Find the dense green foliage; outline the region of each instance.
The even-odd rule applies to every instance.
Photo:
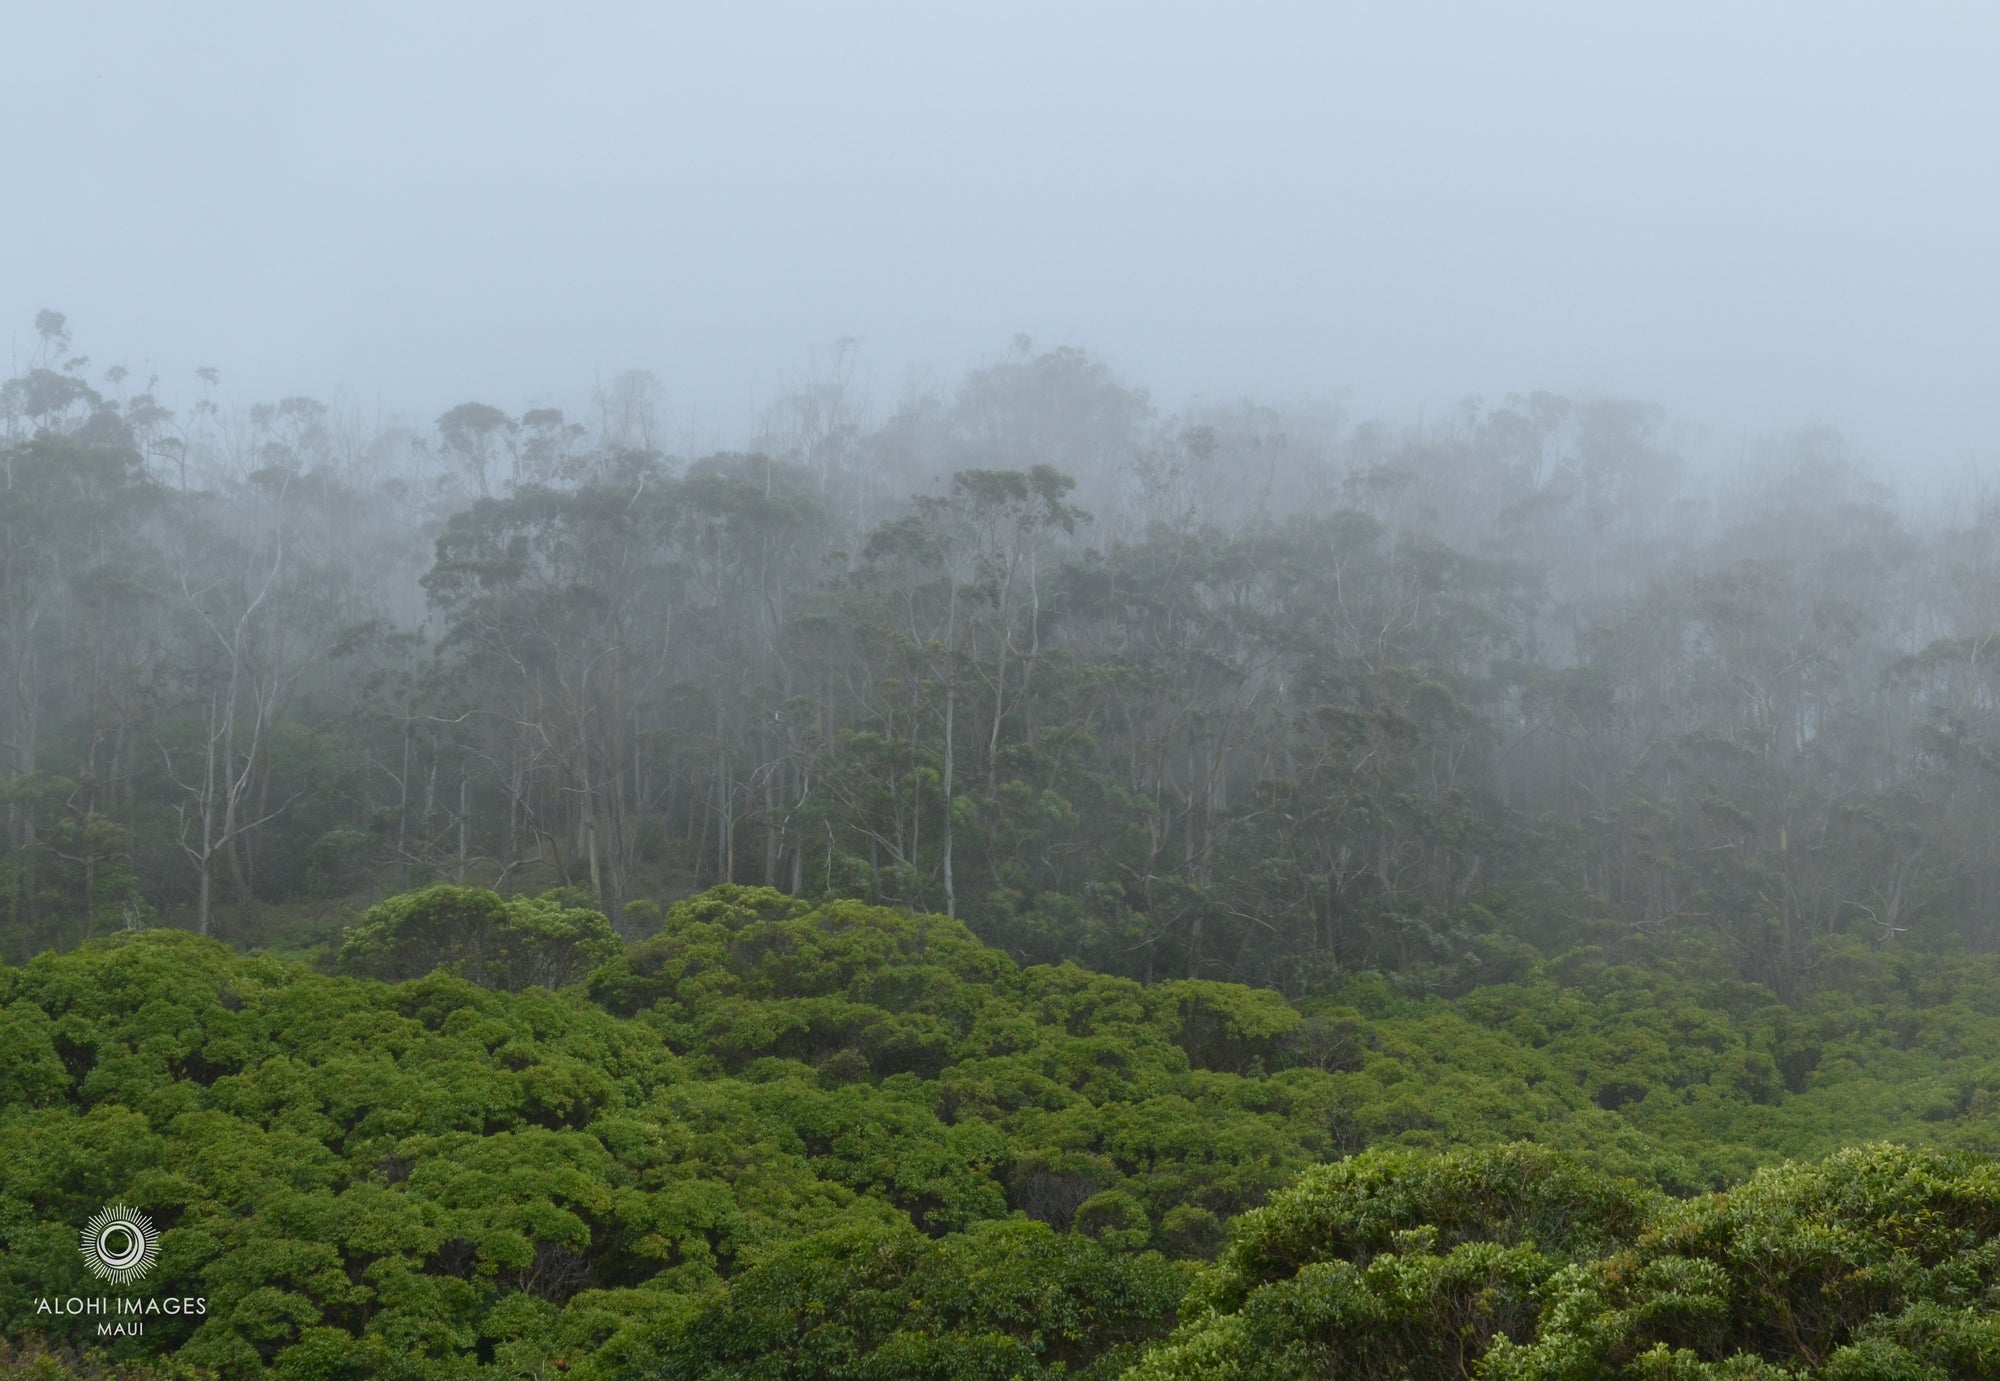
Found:
[[[441,973],[391,986],[328,975],[167,930],[133,932],[3,974],[8,1107],[0,1132],[5,1181],[0,1311],[20,1322],[35,1297],[82,1285],[74,1231],[98,1204],[123,1195],[166,1226],[163,1262],[146,1288],[207,1295],[211,1315],[175,1355],[234,1375],[273,1362],[300,1376],[337,1354],[369,1375],[486,1362],[510,1371],[564,1357],[572,1374],[712,1374],[732,1357],[758,1363],[780,1346],[805,1375],[826,1375],[841,1355],[892,1356],[910,1374],[1112,1374],[1131,1347],[1170,1323],[1188,1269],[1172,1261],[1212,1251],[1222,1223],[1325,1150],[1323,1071],[1256,1072],[1300,1020],[1273,995],[1200,982],[1151,988],[1070,968],[1021,970],[949,921],[842,902],[816,911],[777,893],[736,890],[677,907],[660,936],[597,971],[589,990],[499,992]],[[472,900],[439,888],[385,908],[398,918]]]
[[[134,930],[0,973],[0,1318],[57,1345],[90,1345],[87,1322],[34,1320],[33,1299],[86,1289],[75,1232],[106,1201],[131,1201],[165,1228],[160,1267],[131,1291],[202,1295],[210,1312],[113,1347],[115,1356],[232,1376],[656,1375],[678,1377],[1236,1376],[1459,1376],[1481,1355],[1494,1377],[1693,1376],[1736,1353],[1836,1377],[1905,1353],[1954,1375],[1984,1375],[1988,1240],[2000,1226],[2000,1170],[1978,1152],[2000,1145],[2000,961],[1848,957],[1840,990],[1790,1005],[1729,978],[1671,977],[1578,952],[1452,999],[1362,978],[1300,1010],[1272,993],[1199,979],[1143,984],[1066,965],[1022,967],[945,917],[733,887],[690,899],[567,989],[519,984],[490,963],[529,916],[557,946],[591,930],[567,897],[510,900],[444,885],[398,898],[357,921],[343,965],[395,933],[432,972],[391,984],[254,955],[174,930]],[[1838,1151],[1875,1136],[1935,1150]]]

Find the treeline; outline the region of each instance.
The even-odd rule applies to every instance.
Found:
[[[1622,968],[1581,950],[1456,999],[1412,996],[1371,975],[1302,1006],[1242,985],[1178,978],[1147,985],[1066,965],[1021,967],[948,918],[735,886],[678,903],[649,940],[625,943],[575,893],[512,897],[444,884],[391,898],[360,917],[323,971],[162,927],[117,934],[0,974],[0,1377],[667,1378],[701,1381],[1092,1377],[1744,1378],[2000,1377],[2000,1176],[1987,1152],[2000,1134],[2000,961],[1977,956],[1918,963],[1848,944],[1838,989],[1790,1006],[1744,983]],[[141,1282],[105,1287],[86,1274],[77,1232],[110,1202],[143,1211],[161,1232],[158,1263]],[[203,1314],[149,1319],[145,1336],[103,1341],[91,1316],[38,1314],[37,1299],[108,1294],[202,1298]],[[1835,1149],[1871,1137],[1915,1148]]]
[[[1463,411],[1413,434],[1242,405],[1169,418],[1083,353],[1028,348],[867,425],[840,355],[773,407],[757,452],[672,457],[643,377],[615,380],[587,425],[550,408],[453,407],[428,431],[373,427],[311,398],[228,411],[212,370],[177,408],[72,354],[64,321],[44,313],[39,357],[0,390],[0,734],[7,755],[0,923],[15,957],[156,918],[245,942],[312,944],[355,906],[434,879],[520,891],[581,887],[627,937],[646,934],[672,898],[728,882],[947,913],[1025,963],[1074,959],[1111,974],[1241,979],[1304,994],[1366,969],[1460,992],[1513,940],[1673,936],[1785,996],[1809,990],[1838,937],[1991,945],[2000,865],[1994,813],[2000,513],[1972,503],[1946,523],[1913,524],[1828,434],[1793,436],[1739,476],[1698,480],[1647,407],[1536,396]]]

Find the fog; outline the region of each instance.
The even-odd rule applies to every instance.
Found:
[[[184,403],[196,365],[216,365],[236,403],[344,393],[366,408],[426,421],[459,400],[572,402],[620,370],[653,371],[688,448],[740,443],[762,406],[832,341],[856,339],[872,410],[998,356],[1015,336],[1088,348],[1169,411],[1196,399],[1320,400],[1406,425],[1460,401],[1536,389],[1657,401],[1719,456],[1810,422],[1834,425],[1885,474],[1947,478],[1990,456],[2000,278],[1992,270],[2000,98],[1989,69],[2000,21],[1980,7],[1679,6],[1646,16],[1622,7],[1020,5],[987,7],[345,5],[325,8],[12,5],[7,8],[10,214],[0,219],[0,315],[17,367],[33,348],[33,312],[59,308],[102,366],[117,361]]]

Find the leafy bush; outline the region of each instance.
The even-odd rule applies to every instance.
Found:
[[[1188,1322],[1128,1374],[1130,1381],[1322,1377],[1478,1377],[1485,1381],[1655,1381],[1659,1379],[2000,1377],[2000,1167],[1987,1157],[1879,1146],[1840,1152],[1822,1162],[1771,1167],[1730,1192],[1681,1201],[1642,1192],[1535,1147],[1508,1147],[1440,1156],[1370,1153],[1315,1171],[1237,1224],[1229,1250],[1181,1306]]]
[[[563,894],[506,897],[481,889],[440,884],[387,900],[368,910],[345,936],[337,958],[343,968],[358,975],[400,981],[445,968],[483,985],[513,992],[534,984],[555,989],[579,981],[593,968],[618,952],[618,943],[608,920],[598,911],[570,904]]]

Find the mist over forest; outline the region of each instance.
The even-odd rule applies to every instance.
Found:
[[[1236,6],[675,6],[5,7],[10,207],[0,226],[0,1380],[4,1381],[1306,1381],[2000,1381],[2000,515],[1989,386],[2000,363],[1993,20],[1973,9]]]
[[[17,1212],[40,1218],[79,1174],[37,1157],[119,1106],[161,1170],[183,1269],[233,1303],[174,1352],[171,1375],[286,1373],[338,1354],[369,1376],[533,1369],[576,1350],[590,1374],[731,1375],[777,1346],[800,1375],[970,1375],[997,1306],[928,1296],[930,1239],[1039,1293],[1000,1352],[1007,1374],[1214,1375],[1248,1328],[1302,1350],[1264,1374],[1464,1375],[1420,1338],[1467,1310],[1473,1355],[1541,1376],[1579,1343],[1528,1306],[1564,1261],[1650,1241],[1656,1214],[1785,1154],[1827,1154],[1869,1133],[1986,1149],[2000,1104],[1982,994],[1994,991],[1997,507],[1970,487],[1941,516],[1906,513],[1830,428],[1779,435],[1736,471],[1699,473],[1655,406],[1538,392],[1401,427],[1249,403],[1166,414],[1103,359],[1019,337],[997,360],[874,421],[852,395],[849,347],[767,407],[754,449],[683,457],[663,447],[656,381],[636,371],[608,382],[587,417],[465,400],[423,427],[381,427],[306,395],[233,407],[209,367],[184,397],[92,362],[61,312],[42,310],[29,367],[0,386],[7,836],[0,872],[24,1162]],[[1477,1200],[1412,1210],[1410,1251],[1439,1273],[1402,1323],[1300,1328],[1256,1242],[1324,1191],[1281,1190],[1303,1166],[1337,1161],[1339,1174],[1499,1177]],[[304,1280],[272,1297],[241,1274],[304,1209],[268,1179],[258,1228],[227,1222],[204,1104],[262,1138],[307,1136],[327,1207],[405,1181],[432,1216],[394,1247],[344,1245],[348,1273],[461,1281],[458,1303],[398,1304],[385,1276],[344,1305]],[[468,1154],[598,1155],[619,1106],[658,1138],[734,1117],[844,1197],[771,1215],[764,1187],[686,1147],[672,1193],[639,1168],[575,1170],[637,1199],[576,1205],[577,1187],[445,1188],[434,1179]],[[817,1305],[756,1304],[772,1270],[849,1271],[898,1252],[896,1318],[835,1325],[854,1280]],[[341,1066],[287,1007],[373,1008],[387,979],[411,1034],[364,1039],[373,1075]],[[1845,1347],[1932,1330],[1933,1288],[1888,1322],[1866,1289],[1825,1328]],[[508,1016],[478,993],[568,993],[568,1014],[523,1048]],[[1751,1324],[1697,1333],[1689,1364],[1800,1351]],[[2000,1226],[2000,1174],[1896,1151],[1874,1173],[1974,1181]],[[1047,1284],[1046,1271],[1117,1274],[1126,1302],[1092,1323],[1048,1319],[1098,1286]],[[507,1043],[424,1050],[435,1000]],[[99,991],[133,944],[176,999]],[[1646,1303],[1596,1364],[1674,1343]],[[744,1221],[662,1208],[693,1185],[733,1186]],[[1373,1163],[1383,1148],[1493,1145],[1498,1161]],[[281,1092],[245,1038],[328,1087]],[[1365,1242],[1340,1287],[1381,1309]],[[1438,1257],[1437,1224],[1471,1212],[1471,1243]],[[750,1099],[733,1114],[683,1105],[694,1086]],[[865,1150],[824,1129],[851,1115],[888,1140]],[[1529,1180],[1576,1201],[1523,1207]],[[766,1319],[735,1350],[733,1310]],[[1510,1258],[1522,1212],[1544,1225]],[[1003,1220],[1044,1235],[988,1240]]]
[[[380,429],[305,395],[226,410],[211,368],[172,406],[161,383],[94,369],[60,313],[44,311],[30,368],[4,385],[6,437],[7,949],[20,960],[124,927],[163,922],[251,945],[328,942],[352,905],[435,880],[513,891],[577,888],[629,938],[656,929],[663,904],[731,882],[947,914],[1022,963],[1076,961],[1108,974],[1228,979],[1308,994],[1352,971],[1389,970],[1447,988],[1478,980],[1502,928],[1546,941],[1618,932],[1701,944],[1742,978],[1795,994],[1841,941],[1993,947],[1995,687],[1996,509],[1975,492],[1942,519],[1905,514],[1835,433],[1813,428],[1775,438],[1738,471],[1697,477],[1675,449],[1671,421],[1641,402],[1531,394],[1404,428],[1244,403],[1165,416],[1104,360],[1019,339],[994,363],[870,422],[849,394],[846,350],[768,407],[755,450],[683,457],[663,450],[655,381],[635,372],[608,382],[588,417],[466,400],[425,426]]]

